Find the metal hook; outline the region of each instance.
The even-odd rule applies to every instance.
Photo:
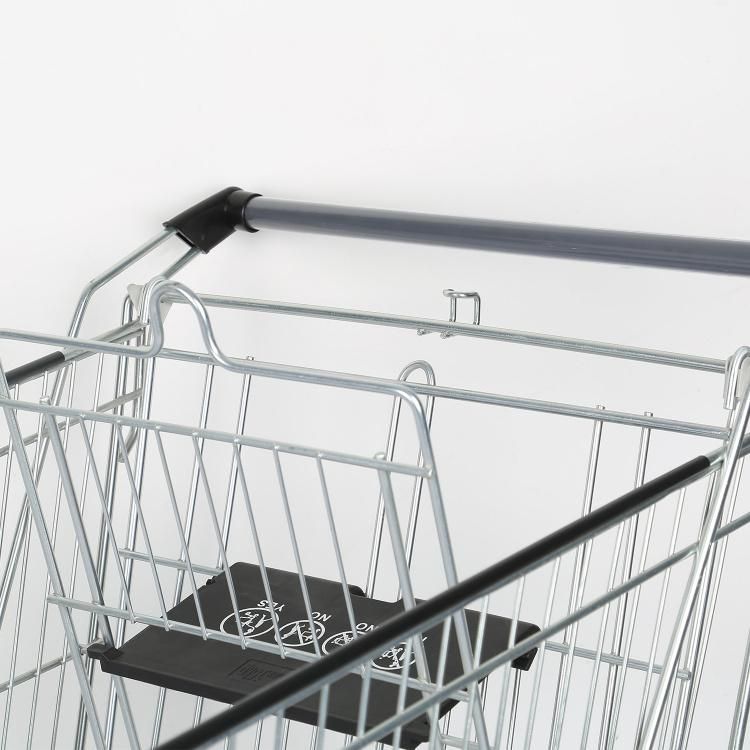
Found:
[[[741,346],[736,351],[727,361],[724,388],[724,405],[725,409],[733,409],[737,402],[741,397],[748,385],[748,369],[750,354],[750,347],[746,346]]]
[[[475,291],[456,291],[450,288],[443,289],[443,295],[450,299],[449,322],[455,323],[457,318],[457,299],[474,299],[473,324],[480,325],[481,305],[481,299],[479,293]],[[453,335],[448,331],[441,332],[441,338],[446,339]]]
[[[475,291],[457,291],[451,288],[447,288],[443,290],[443,296],[449,298],[449,322],[453,323],[457,322],[457,299],[474,299],[474,304],[472,325],[480,325],[481,313],[481,298],[479,293]],[[446,330],[441,332],[441,338],[446,339],[453,335],[450,331]],[[417,330],[417,335],[425,335],[431,332],[421,328]]]

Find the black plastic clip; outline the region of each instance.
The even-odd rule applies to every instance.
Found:
[[[123,651],[112,646],[107,647],[104,643],[96,642],[89,645],[87,649],[88,655],[92,658],[102,662],[110,662],[122,656]]]
[[[182,212],[168,221],[164,222],[164,226],[175,230],[181,238],[189,244],[206,253],[233,233],[237,228],[252,232],[258,231],[246,224],[244,217],[245,209],[249,201],[260,194],[245,191],[237,187],[229,187],[207,198]]]

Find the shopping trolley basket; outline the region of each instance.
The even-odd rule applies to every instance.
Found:
[[[729,537],[750,522],[740,491],[750,403],[745,346],[725,360],[490,327],[482,323],[479,294],[448,289],[449,320],[198,293],[171,279],[236,230],[282,229],[738,274],[750,271],[749,244],[506,223],[293,203],[228,188],[168,221],[161,233],[90,283],[81,297],[66,337],[0,329],[0,339],[57,349],[16,369],[0,370],[0,403],[5,417],[0,518],[0,621],[5,665],[3,747],[157,746],[348,747],[686,747],[700,722],[708,722],[718,745],[743,746],[750,702],[750,648],[744,660],[710,650],[718,634]],[[584,363],[597,356],[666,370],[720,375],[727,426],[439,385],[435,368],[421,359],[405,365],[397,376],[348,374],[300,359],[292,366],[228,354],[224,334],[250,314],[383,331],[399,330],[570,351]],[[483,407],[482,412],[548,420],[566,472],[548,478],[546,504],[573,508],[566,488],[580,488],[579,518],[541,536],[508,511],[525,497],[484,498],[482,488],[498,486],[497,461],[481,461],[477,444],[465,455],[431,427],[436,403]],[[95,292],[161,246],[181,240],[189,248],[146,284],[131,284],[119,310],[120,324],[93,339],[80,334]],[[520,542],[510,555],[499,549],[473,575],[459,576],[467,538],[456,532],[456,503],[474,524],[468,546],[513,524]],[[501,476],[506,489],[540,488],[546,478],[506,465]],[[653,470],[652,436],[681,441],[669,454],[683,460]],[[716,671],[731,700],[706,701],[706,688]],[[609,433],[638,435],[635,462]],[[604,497],[599,489],[608,470],[620,491]],[[472,304],[471,323],[458,323],[459,305]],[[480,496],[455,495],[453,476]],[[730,623],[746,635],[748,624],[739,611]],[[588,461],[572,461],[585,445]]]

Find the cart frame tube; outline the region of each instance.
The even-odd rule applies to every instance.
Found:
[[[537,224],[309,203],[255,196],[246,203],[244,209],[245,228],[251,230],[284,230],[506,252],[527,255],[727,274],[750,275],[750,242]]]

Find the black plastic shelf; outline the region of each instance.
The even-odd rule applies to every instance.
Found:
[[[96,645],[89,647],[88,654],[101,662],[102,671],[231,704],[304,665],[304,661],[252,649],[252,641],[277,644],[258,565],[235,563],[230,569],[240,609],[243,630],[249,641],[247,650],[231,644],[149,626],[125,643],[121,649],[106,650]],[[314,645],[297,574],[267,568],[284,646],[314,652]],[[316,635],[324,655],[352,638],[341,583],[307,576],[306,580],[313,609]],[[355,733],[359,704],[361,677],[351,674],[331,685],[327,728],[347,734]],[[198,591],[206,628],[237,634],[238,630],[224,574],[211,579]],[[366,597],[358,587],[350,587],[358,629],[366,632],[405,610],[402,602],[386,602]],[[372,680],[366,726],[371,728],[395,713],[399,685]],[[511,620],[488,614],[483,644],[483,660],[506,649],[509,640]],[[411,750],[427,739],[429,726],[425,716],[403,727],[401,747]],[[436,675],[442,631],[441,624],[423,633],[424,648],[431,675]],[[400,674],[405,654],[403,644],[398,644],[373,661],[374,668]],[[286,710],[287,718],[311,724],[318,724],[316,695]],[[444,677],[447,682],[463,673],[456,641],[452,628]],[[199,625],[192,595],[169,612],[170,620]],[[517,642],[538,631],[537,626],[519,621],[517,628]],[[529,670],[535,654],[535,649],[512,662],[517,669]],[[480,613],[466,609],[466,618],[472,635],[476,633]],[[451,699],[440,704],[441,716],[457,703]],[[407,705],[421,695],[409,689]],[[417,676],[412,656],[411,676]]]

